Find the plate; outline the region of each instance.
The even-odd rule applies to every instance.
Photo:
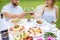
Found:
[[[37,26],[44,25],[45,25],[45,23],[42,19],[41,21],[42,23],[41,24],[37,23],[37,22],[36,20],[36,24]]]
[[[21,23],[23,21],[21,19],[15,18],[16,19],[11,19],[10,22],[13,23]]]
[[[18,28],[16,28],[13,26],[8,29],[9,33],[16,34],[17,34],[24,30],[24,26],[20,26],[20,24]]]
[[[29,29],[28,32],[30,36],[35,37],[39,37],[43,35],[43,30],[39,27],[33,27]]]

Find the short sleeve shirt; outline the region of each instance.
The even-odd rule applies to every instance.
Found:
[[[3,7],[1,13],[8,12],[12,14],[21,14],[23,11],[21,7],[19,6],[13,7],[11,3]]]

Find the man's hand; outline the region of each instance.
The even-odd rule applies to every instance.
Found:
[[[23,14],[19,14],[18,17],[22,19],[23,17],[24,19],[27,14],[25,13],[21,13]]]

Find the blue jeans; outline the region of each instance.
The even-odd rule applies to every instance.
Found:
[[[5,30],[1,31],[1,36],[2,40],[9,40],[8,30]]]

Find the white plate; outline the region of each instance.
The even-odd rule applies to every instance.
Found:
[[[30,34],[30,36],[34,37],[32,38],[37,38],[43,36],[44,34],[43,30],[42,29],[42,33],[37,33],[35,36],[34,33]]]
[[[36,20],[36,25],[38,26],[42,25],[41,26],[45,25],[45,23],[46,22],[42,21],[42,24],[38,24]]]
[[[40,37],[44,35],[43,30],[42,33],[39,33],[32,37],[36,38]]]

